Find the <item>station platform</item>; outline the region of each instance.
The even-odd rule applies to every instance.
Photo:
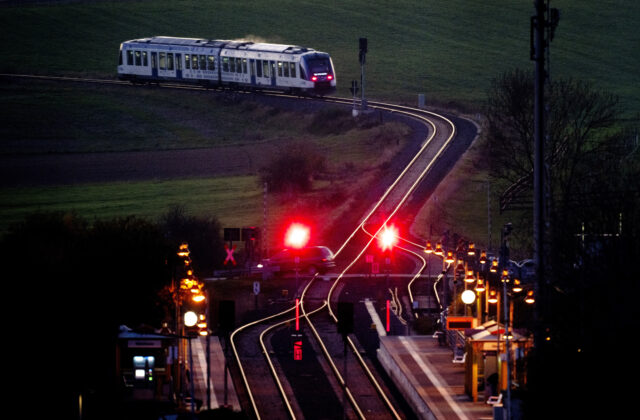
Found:
[[[209,336],[210,360],[210,402],[212,410],[225,406],[225,392],[226,394],[226,405],[234,411],[240,411],[241,409],[239,402],[230,374],[226,370],[226,392],[225,389],[225,357],[223,348],[218,337],[214,336]],[[192,342],[193,361],[194,395],[196,401],[201,402],[200,410],[207,410],[207,388],[206,337],[199,337]]]
[[[449,347],[440,346],[436,338],[429,336],[381,336],[378,357],[380,362],[420,419],[439,420],[489,420],[494,418],[493,407],[485,402],[474,402],[464,391],[464,382],[465,378],[464,363],[454,363],[452,351]]]

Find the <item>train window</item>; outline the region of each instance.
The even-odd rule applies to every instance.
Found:
[[[296,77],[296,64],[293,62],[292,62],[288,64],[290,64],[290,77]]]
[[[277,63],[277,68],[278,76],[281,77],[283,76],[283,63],[279,61]]]
[[[206,58],[208,58],[208,65],[207,69],[210,70],[215,70],[215,56],[210,55]]]
[[[143,51],[142,54],[142,65],[146,67],[148,66],[148,56],[146,51]]]
[[[229,70],[229,58],[227,57],[223,57],[222,61],[222,65],[224,67],[222,68],[224,72],[228,72]]]
[[[284,77],[289,77],[289,72],[290,66],[288,62],[284,62],[283,73]]]
[[[160,52],[159,55],[159,68],[162,70],[166,70],[166,53],[162,52]]]
[[[174,71],[174,54],[172,53],[168,53],[167,56],[167,69],[172,71],[173,69]]]
[[[269,72],[269,63],[267,60],[263,60],[263,77],[268,78],[270,73]]]
[[[262,60],[257,60],[256,63],[256,69],[257,77],[262,77]]]
[[[245,74],[247,74],[248,70],[247,65],[247,59],[242,59],[242,72]]]
[[[306,74],[303,67],[302,68],[302,64],[301,63],[299,68],[300,70],[300,78],[305,79],[306,79]]]
[[[191,58],[192,58],[191,62],[192,66],[192,69],[197,70],[199,68],[198,65],[198,56],[194,54]]]
[[[229,71],[235,73],[236,71],[236,59],[233,57],[232,56],[229,60],[229,62],[230,66]]]
[[[206,55],[200,55],[199,58],[199,66],[201,70],[206,70],[207,68],[207,59]]]
[[[152,52],[151,55],[151,66],[153,69],[157,68],[157,54],[156,52]]]
[[[181,54],[177,53],[175,56],[175,58],[176,70],[181,71],[182,69],[182,61]]]
[[[185,54],[185,69],[190,69],[190,56],[189,54]]]
[[[132,50],[127,50],[127,65],[134,65],[134,61],[133,52]]]
[[[236,72],[238,73],[242,73],[242,59],[240,58],[236,58]]]
[[[134,52],[135,56],[135,65],[137,66],[141,66],[141,53],[140,51],[136,51]]]

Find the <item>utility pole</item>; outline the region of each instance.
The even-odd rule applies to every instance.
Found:
[[[535,63],[534,132],[534,245],[534,258],[536,270],[536,284],[537,306],[536,311],[537,323],[534,333],[534,346],[540,350],[545,341],[546,308],[548,304],[547,294],[549,281],[546,272],[545,232],[547,223],[545,219],[546,209],[545,150],[545,112],[544,91],[545,83],[549,77],[546,67],[545,54],[553,37],[559,21],[559,10],[549,8],[549,0],[535,0],[535,15],[531,17],[530,39],[531,51],[531,58]]]

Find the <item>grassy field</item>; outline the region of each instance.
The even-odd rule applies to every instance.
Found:
[[[491,0],[476,2],[462,0],[440,1],[399,0],[392,3],[360,0],[324,3],[305,0],[235,1],[202,2],[198,1],[161,0],[157,1],[104,1],[23,6],[4,6],[0,15],[0,31],[3,41],[0,47],[0,71],[53,74],[86,74],[109,77],[115,74],[118,46],[124,40],[155,35],[165,35],[227,39],[249,38],[308,46],[331,53],[337,69],[340,95],[348,95],[349,80],[359,79],[358,37],[367,37],[369,41],[367,60],[367,89],[370,97],[414,103],[418,93],[425,93],[428,102],[442,104],[453,103],[473,108],[481,105],[490,80],[504,70],[515,67],[534,68],[529,56],[529,19],[533,11],[532,1]],[[561,9],[561,20],[551,50],[552,76],[593,81],[595,85],[619,95],[625,108],[633,115],[640,111],[640,50],[640,34],[635,27],[640,15],[640,3],[632,0],[585,1],[553,0],[552,6]]]
[[[367,94],[371,98],[414,104],[418,93],[426,93],[427,103],[474,111],[480,110],[490,81],[504,70],[516,67],[533,69],[529,56],[529,18],[533,12],[532,0],[471,2],[463,0],[439,1],[400,0],[392,3],[360,0],[320,3],[306,0],[222,1],[132,1],[51,2],[0,6],[0,72],[115,77],[118,47],[123,40],[156,35],[235,39],[241,38],[304,45],[331,53],[338,72],[339,94],[347,97],[350,80],[359,79],[358,37],[368,37]],[[390,157],[393,147],[381,154],[379,144],[366,140],[392,137],[404,130],[398,127],[323,135],[314,139],[307,129],[313,116],[301,116],[253,105],[226,103],[206,94],[178,95],[158,89],[114,90],[77,85],[52,87],[34,83],[0,84],[0,153],[42,153],[172,149],[243,145],[278,145],[297,138],[320,143],[335,165],[333,170],[359,169],[367,174]],[[2,222],[15,221],[24,210],[77,208],[90,217],[110,217],[132,213],[154,218],[175,203],[185,204],[189,212],[200,216],[215,215],[225,223],[259,224],[262,215],[261,192],[253,175],[232,178],[136,182],[50,188],[2,189]],[[640,34],[635,27],[640,15],[640,3],[631,0],[585,1],[552,0],[552,6],[561,9],[561,21],[551,48],[551,77],[582,79],[620,96],[626,116],[637,119],[640,108]],[[475,229],[461,233],[486,237],[486,206],[482,171],[472,167],[476,175],[454,212],[442,212],[442,226],[450,225],[473,212],[477,220],[466,222]],[[470,157],[452,173],[460,189]],[[320,182],[308,200],[317,203],[328,187]],[[345,197],[358,190],[359,183],[339,187]],[[438,192],[434,196],[455,197],[455,190]],[[431,214],[440,205],[431,201]],[[429,216],[421,215],[423,227]]]

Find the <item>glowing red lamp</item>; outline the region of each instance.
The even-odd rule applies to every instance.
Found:
[[[285,246],[298,249],[304,248],[307,244],[310,238],[310,228],[300,223],[294,223],[290,225],[285,234]]]
[[[393,226],[387,227],[386,225],[381,232],[379,238],[379,244],[380,248],[384,251],[390,250],[397,244],[398,240],[398,230]]]

